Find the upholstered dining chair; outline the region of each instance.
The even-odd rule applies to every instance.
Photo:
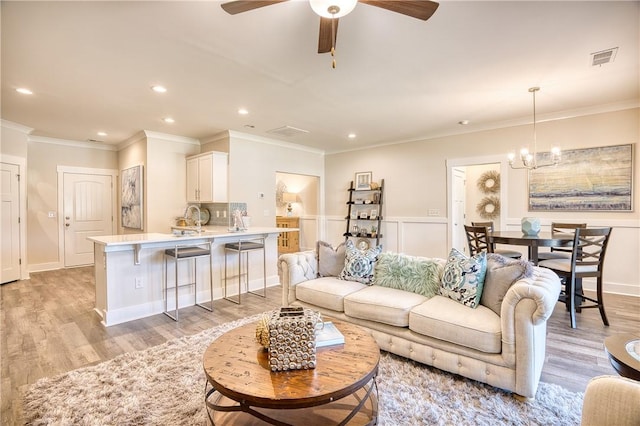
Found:
[[[522,255],[520,252],[514,250],[502,249],[496,249],[494,244],[490,244],[491,246],[491,252],[502,255],[502,256],[516,259],[520,259]],[[485,233],[489,232],[493,232],[494,228],[494,224],[493,221],[488,221],[486,222],[471,222],[473,227],[485,227],[486,229]],[[488,244],[488,238],[487,241]]]
[[[564,281],[564,289],[560,296],[568,299],[571,327],[576,329],[576,309],[598,308],[603,322],[605,326],[610,325],[606,316],[602,295],[603,269],[606,251],[612,227],[603,228],[576,228],[572,250],[571,259],[552,259],[539,262],[537,266],[548,268],[555,272]],[[586,296],[580,291],[576,291],[576,280],[588,277],[595,277],[597,281],[596,294],[596,299]],[[576,307],[576,299],[594,303]]]
[[[572,248],[569,246],[565,247],[551,247],[550,251],[539,252],[538,257],[539,261],[553,259],[563,259],[561,258],[569,259],[571,258]],[[552,236],[559,234],[573,234],[576,228],[587,228],[587,223],[563,223],[551,222],[551,232]]]

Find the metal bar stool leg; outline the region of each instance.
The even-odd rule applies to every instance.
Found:
[[[262,294],[256,291],[249,291],[249,285],[247,284],[247,289],[249,293],[265,298],[266,298],[266,251],[265,244],[266,246],[265,239],[263,238],[261,239],[263,247],[262,249],[263,265],[263,285]],[[248,252],[247,255],[247,281],[248,283],[248,271],[249,267],[248,262]]]
[[[237,304],[240,304],[240,281],[241,277],[239,274],[238,276],[239,286],[238,284],[239,291],[238,295],[237,300],[233,298],[228,296],[227,292],[229,275],[228,274],[228,258],[227,253],[229,249],[225,246],[225,267],[224,290],[224,294],[223,298]],[[238,254],[240,254],[240,250],[238,250]],[[240,271],[240,265],[239,268]]]
[[[196,305],[211,312],[213,312],[213,267],[211,248],[211,244],[209,241],[208,245],[209,255],[209,280],[210,302],[210,306],[206,306],[202,303],[198,303],[197,298],[197,284],[195,284],[194,295],[194,301]],[[197,283],[197,279],[195,275],[197,273],[197,269],[194,262],[194,282]],[[197,257],[193,259],[197,263]]]

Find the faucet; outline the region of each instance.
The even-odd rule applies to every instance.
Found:
[[[195,222],[196,223],[197,231],[199,234],[201,231],[201,212],[200,208],[196,205],[191,204],[187,206],[184,213],[184,218],[187,219],[189,211],[194,208],[196,209],[197,213],[197,218]]]

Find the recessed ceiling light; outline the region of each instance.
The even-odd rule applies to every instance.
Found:
[[[238,114],[242,115],[246,115],[250,113],[249,112],[248,110],[244,108],[241,108],[238,110]]]
[[[97,131],[97,135],[100,136],[107,136],[107,133],[103,131],[99,131],[98,133]]]
[[[164,87],[159,85],[155,85],[151,87],[152,90],[157,93],[163,93],[167,92],[167,89]]]
[[[349,133],[348,136],[349,139],[355,139],[357,135],[354,133]]]
[[[469,124],[469,120],[462,120],[457,123],[460,125],[467,125]]]
[[[21,94],[30,95],[34,93],[30,90],[26,88],[17,88],[16,91]]]
[[[173,118],[169,117],[165,117],[164,119],[163,117],[163,121],[166,123],[170,123],[169,124],[176,122],[175,121]]]

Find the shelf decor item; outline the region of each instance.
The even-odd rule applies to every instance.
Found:
[[[356,173],[355,174],[356,190],[371,190],[372,172],[358,172]]]
[[[540,232],[541,228],[540,220],[538,218],[528,217],[523,217],[521,221],[521,228],[524,235],[531,236],[536,236]]]

